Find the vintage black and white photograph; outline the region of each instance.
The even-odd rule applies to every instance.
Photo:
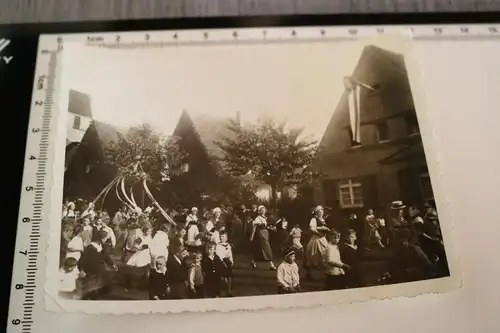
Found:
[[[86,301],[90,307],[98,301],[145,301],[223,299],[253,296],[294,295],[369,288],[438,280],[451,276],[441,226],[438,203],[432,188],[436,186],[425,152],[433,146],[423,145],[421,132],[422,118],[415,104],[403,50],[398,42],[372,43],[332,41],[323,43],[282,43],[136,48],[85,47],[85,52],[75,52],[63,71],[69,96],[66,108],[66,139],[64,176],[59,223],[60,237],[57,289],[60,299]]]

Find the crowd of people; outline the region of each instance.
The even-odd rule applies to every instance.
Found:
[[[229,297],[233,295],[233,269],[235,262],[234,252],[244,252],[249,258],[251,268],[258,269],[258,262],[264,262],[276,275],[276,292],[280,294],[302,292],[301,279],[314,280],[313,271],[324,271],[324,291],[364,286],[362,263],[366,255],[378,249],[393,251],[387,271],[380,279],[381,283],[413,281],[446,274],[448,268],[437,215],[435,208],[429,205],[423,215],[417,207],[406,207],[400,200],[392,203],[393,216],[386,221],[370,209],[363,219],[351,214],[345,224],[336,224],[328,219],[322,206],[316,206],[304,232],[298,223],[290,226],[286,218],[275,213],[269,214],[265,206],[239,207],[234,209],[223,207],[168,211],[170,218],[166,219],[156,208],[148,207],[143,210],[125,205],[117,210],[112,217],[104,210],[97,210],[92,203],[78,200],[73,202],[65,201],[62,212],[61,262],[59,288],[62,297],[76,299],[97,299],[110,290],[114,279],[119,278],[126,292],[135,287],[148,289],[150,300]],[[276,258],[282,263],[275,267]]]

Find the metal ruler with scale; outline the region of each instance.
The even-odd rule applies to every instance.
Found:
[[[51,168],[54,158],[53,144],[58,130],[56,126],[57,122],[52,112],[56,108],[58,59],[66,43],[83,43],[116,49],[146,48],[153,47],[179,47],[191,45],[273,43],[278,42],[325,42],[339,40],[351,40],[388,34],[401,34],[418,40],[461,39],[500,39],[500,23],[493,24],[436,25],[362,26],[274,27],[263,27],[215,29],[99,32],[41,35],[39,40],[36,66],[33,85],[32,97],[22,185],[14,260],[7,332],[21,332],[25,333],[53,331],[57,328],[44,328],[38,320],[44,315],[44,291],[46,279],[45,254],[47,245],[48,219],[60,216],[59,212],[50,212],[48,203],[52,200],[62,201],[62,198],[50,197],[51,178],[64,175],[53,175]]]

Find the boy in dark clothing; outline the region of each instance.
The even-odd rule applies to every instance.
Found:
[[[202,260],[202,267],[204,278],[205,293],[207,297],[212,298],[216,298],[220,296],[221,292],[221,285],[223,274],[225,270],[225,266],[220,257],[216,255],[215,251],[216,247],[216,243],[210,242],[206,246],[206,253]]]
[[[172,252],[167,260],[167,278],[168,284],[170,288],[170,294],[171,298],[176,299],[183,299],[187,297],[187,288],[188,272],[188,268],[184,260],[187,254],[187,252],[182,245],[172,247]]]
[[[158,256],[155,260],[155,268],[151,269],[149,276],[149,296],[150,300],[164,300],[168,298],[168,294],[170,293],[170,289],[168,283],[167,271],[166,258],[163,256]]]

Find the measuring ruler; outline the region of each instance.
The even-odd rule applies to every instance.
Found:
[[[298,41],[305,42],[336,40],[352,40],[383,35],[401,34],[418,40],[500,38],[500,24],[462,25],[368,26],[285,27],[187,30],[115,32],[99,32],[72,34],[46,35],[40,37],[33,89],[32,105],[30,115],[20,206],[12,280],[12,288],[9,309],[8,332],[37,332],[45,329],[36,325],[37,316],[42,316],[45,308],[44,293],[46,280],[45,255],[49,230],[49,200],[57,200],[62,202],[62,198],[52,198],[49,186],[52,176],[50,168],[54,160],[53,143],[55,139],[57,122],[53,115],[55,106],[58,56],[66,43],[82,43],[111,48],[177,47],[185,45],[265,43]],[[55,328],[46,328],[50,331]]]

